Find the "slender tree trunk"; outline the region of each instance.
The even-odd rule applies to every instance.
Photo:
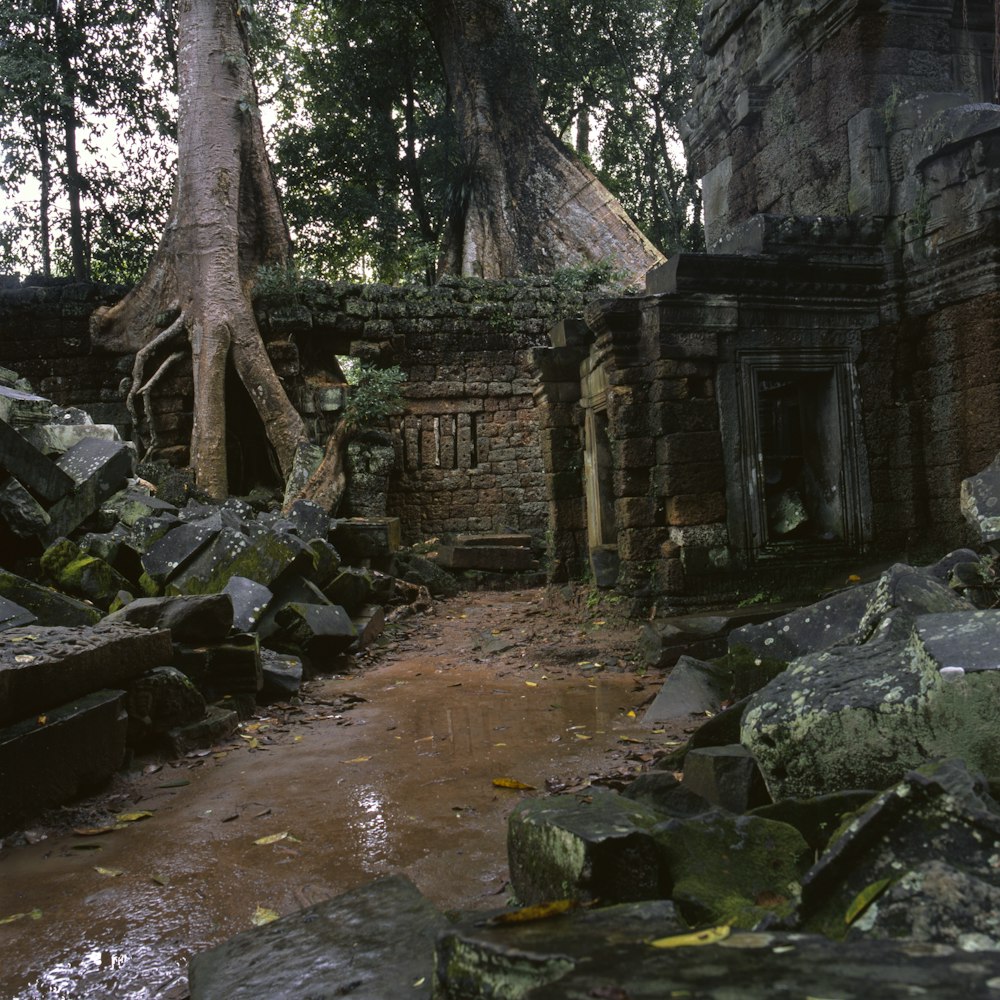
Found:
[[[425,17],[441,58],[455,112],[465,166],[444,239],[442,271],[493,278],[529,273],[548,273],[560,267],[610,260],[617,266],[638,276],[664,259],[629,218],[619,203],[580,160],[572,155],[544,123],[528,51],[515,20],[509,0],[424,0]]]
[[[583,156],[590,156],[591,119],[589,106],[581,102],[578,112],[577,122],[576,149],[577,153]]]
[[[50,221],[51,197],[51,156],[47,123],[42,115],[37,119],[38,137],[38,147],[40,168],[39,177],[40,196],[39,201],[39,219],[42,262],[42,272],[45,277],[51,277],[51,244]]]
[[[76,79],[71,60],[72,39],[69,34],[72,26],[67,23],[63,13],[61,0],[55,0],[52,10],[54,17],[54,30],[60,80],[60,109],[63,126],[66,178],[66,189],[70,211],[70,239],[72,271],[75,278],[83,280],[88,277],[81,200],[83,184],[79,169],[77,141]]]
[[[284,265],[289,261],[290,243],[265,147],[245,38],[235,0],[182,0],[179,11],[179,98],[178,177],[172,214],[160,246],[142,283],[118,305],[95,316],[92,334],[96,345],[112,350],[137,351],[156,336],[158,328],[180,311],[190,337],[194,371],[194,420],[189,459],[199,486],[217,498],[227,494],[225,376],[231,361],[255,405],[284,475],[290,472],[298,445],[307,438],[303,422],[292,406],[270,362],[256,324],[251,301],[251,286],[261,264]]]

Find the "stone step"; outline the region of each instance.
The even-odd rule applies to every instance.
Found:
[[[497,571],[530,571],[538,568],[538,563],[530,548],[495,545],[476,544],[471,546],[453,545],[441,545],[438,550],[438,564],[446,568],[455,570],[470,569]]]
[[[455,542],[457,546],[483,546],[530,547],[532,539],[529,534],[500,533],[502,534],[469,534],[457,536]]]

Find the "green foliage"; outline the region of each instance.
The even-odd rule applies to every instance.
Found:
[[[81,267],[104,279],[131,279],[156,242],[168,209],[174,123],[170,87],[174,78],[172,2],[100,3],[44,3],[39,0],[0,0],[0,189],[10,207],[0,223],[0,268],[24,271],[26,264],[46,273],[71,268],[71,245]],[[66,212],[66,199],[79,203],[80,212]]]
[[[553,286],[562,293],[576,293],[590,295],[607,295],[624,293],[632,276],[625,270],[617,267],[612,260],[606,259],[595,264],[583,266],[570,266],[557,269],[551,276]]]
[[[427,32],[409,3],[344,0],[317,5],[300,1],[285,5],[281,23],[285,44],[264,50],[261,65],[264,89],[273,90],[278,122],[273,135],[276,165],[284,190],[284,204],[300,261],[320,278],[393,282],[434,279],[439,221],[446,178],[446,96],[441,71]]]
[[[344,416],[345,421],[358,428],[377,427],[389,416],[400,411],[402,404],[402,387],[407,375],[397,366],[381,368],[364,364],[351,365],[345,373],[350,381]]]

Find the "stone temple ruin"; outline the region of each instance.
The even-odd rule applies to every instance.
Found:
[[[964,539],[956,500],[961,480],[989,462],[998,449],[997,226],[995,196],[1000,114],[993,97],[993,9],[986,4],[914,3],[805,5],[709,2],[704,13],[704,64],[685,129],[688,152],[702,176],[708,255],[681,254],[647,276],[647,297],[595,304],[580,325],[537,354],[552,450],[567,464],[576,452],[574,436],[561,430],[567,414],[583,409],[585,426],[586,522],[570,506],[555,507],[557,541],[574,556],[617,554],[619,583],[681,598],[730,585],[733,571],[765,577],[805,561],[850,559],[867,548],[901,551],[924,540],[951,547]]]
[[[862,551],[955,546],[966,539],[955,498],[961,481],[988,463],[1000,447],[1000,355],[993,329],[1000,271],[994,190],[1000,165],[1000,114],[993,100],[993,11],[975,0],[964,3],[827,4],[821,7],[715,2],[705,8],[703,67],[685,132],[688,151],[703,179],[708,254],[680,254],[647,276],[646,294],[585,303],[581,291],[533,280],[505,284],[447,281],[433,289],[325,285],[270,292],[256,303],[272,358],[301,410],[320,428],[343,400],[338,354],[401,367],[408,373],[406,413],[394,424],[387,512],[401,519],[404,541],[463,533],[525,532],[547,555],[551,580],[588,574],[635,597],[637,604],[675,604],[761,585],[817,562],[852,565]],[[86,316],[103,293],[69,286],[0,292],[4,360],[60,405],[82,405],[100,419],[129,426],[116,388],[132,361],[88,355]],[[156,455],[183,463],[190,424],[190,370],[180,364],[152,395]],[[240,442],[236,480],[249,483],[269,473],[254,440]]]

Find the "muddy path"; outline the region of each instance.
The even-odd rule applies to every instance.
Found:
[[[593,781],[616,784],[642,769],[679,738],[675,732],[650,733],[636,719],[659,686],[659,678],[640,676],[633,659],[637,626],[614,619],[613,609],[541,590],[459,595],[394,628],[351,675],[313,680],[301,702],[263,708],[232,740],[177,761],[144,760],[100,797],[48,815],[24,835],[10,837],[0,850],[0,917],[27,914],[0,926],[0,997],[184,998],[188,956],[268,918],[332,897],[385,873],[404,872],[436,903],[447,909],[497,908],[506,902],[505,818],[521,796],[580,790]],[[499,789],[492,780],[504,776],[535,787],[534,791]]]

